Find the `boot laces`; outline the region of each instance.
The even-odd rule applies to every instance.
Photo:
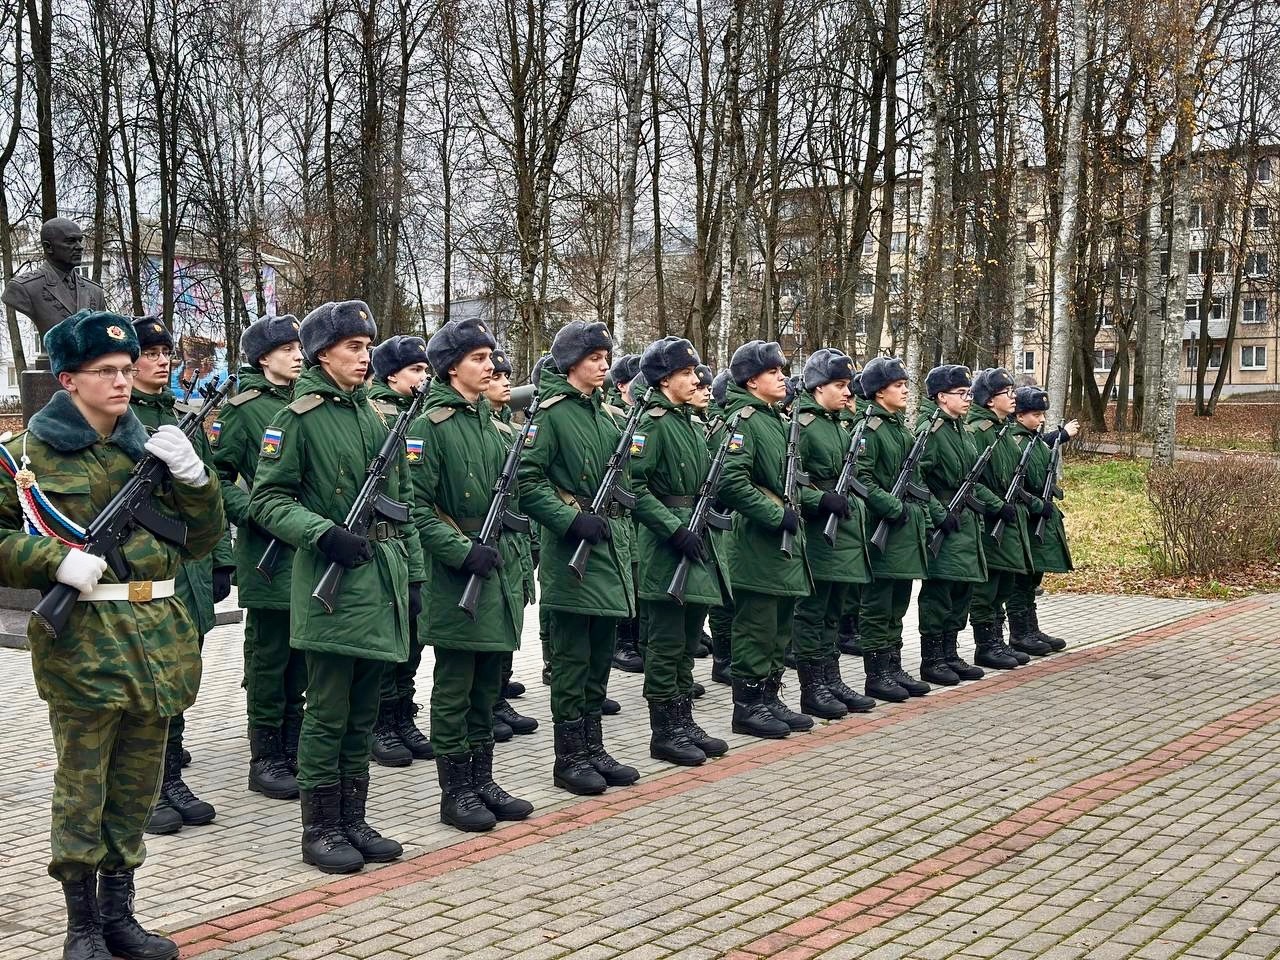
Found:
[[[193,793],[181,777],[177,777],[163,785],[163,791],[171,805],[178,808],[199,802],[197,797]]]

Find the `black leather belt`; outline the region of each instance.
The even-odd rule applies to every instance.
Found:
[[[812,479],[812,485],[816,488],[825,491],[829,491],[833,490],[837,482],[837,479]]]
[[[609,504],[605,511],[605,517],[612,519],[618,519],[626,516],[626,511],[615,501]],[[586,511],[590,511],[593,498],[576,495],[572,495],[575,501],[582,510]]]
[[[484,526],[485,517],[471,517],[469,518],[454,519],[454,523],[459,530],[464,533],[470,533],[477,532]]]
[[[692,496],[670,496],[660,495],[655,498],[663,505],[670,508],[692,508],[696,502],[696,498]]]

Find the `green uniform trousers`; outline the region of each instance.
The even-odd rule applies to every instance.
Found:
[[[816,580],[811,595],[797,599],[795,606],[792,648],[797,661],[824,661],[839,656],[838,641],[839,621],[844,609],[848,583]]]
[[[539,639],[544,669],[549,669],[552,662],[551,649],[551,612],[547,607],[539,605]]]
[[[1010,614],[1026,614],[1036,611],[1036,589],[1040,587],[1044,576],[1042,572],[1028,574],[1014,574],[1014,589],[1007,601],[1007,609]]]
[[[862,585],[859,615],[860,646],[865,652],[899,649],[902,645],[903,619],[908,610],[914,581],[909,579],[890,579],[884,578]]]
[[[958,632],[965,629],[974,592],[975,583],[940,579],[928,579],[923,582],[918,600],[918,615],[919,631],[922,636],[933,636],[953,631]]]
[[[296,719],[302,717],[307,681],[306,658],[302,651],[293,649],[289,644],[290,614],[287,610],[248,608],[245,612],[245,634],[247,711],[249,726],[279,728],[286,719]]]
[[[308,682],[299,746],[297,782],[301,788],[309,790],[368,775],[372,732],[378,712],[381,682],[387,666],[385,662],[306,650]]]
[[[480,652],[436,647],[434,651],[433,684],[430,701],[430,740],[436,756],[460,756],[493,741],[493,707],[499,697],[504,661],[510,655],[502,652]]]
[[[179,713],[169,719],[167,734],[167,744],[168,748],[179,752],[183,747],[183,743],[185,728],[185,717],[184,713]],[[203,650],[204,636],[200,636],[199,641],[200,650]]]
[[[731,674],[734,678],[758,681],[785,670],[784,652],[792,633],[796,597],[764,594],[740,588],[735,593],[735,609],[732,628],[732,653]]]
[[[1016,573],[994,569],[989,571],[989,579],[984,583],[975,584],[970,618],[974,624],[988,625],[1006,619],[1006,605],[1014,592]]]
[[[551,668],[551,704],[553,721],[572,721],[588,715],[600,715],[606,694],[618,622],[617,618],[588,615],[559,610],[550,610]]]
[[[712,639],[713,649],[722,649],[728,652],[731,648],[732,627],[734,612],[734,603],[730,601],[723,605],[711,607],[708,613],[708,624]]]
[[[98,870],[118,872],[139,867],[145,858],[143,831],[161,781],[168,718],[155,715],[138,715],[110,709],[93,710],[61,705],[50,708],[50,720],[57,757],[51,812],[51,848],[50,875],[61,882],[74,882]]]
[[[708,609],[707,605],[695,604],[683,605],[673,602],[640,600],[640,619],[647,627],[643,692],[644,697],[651,702],[664,702],[693,695],[693,662],[701,641],[701,631]]]
[[[412,700],[416,692],[416,676],[423,657],[424,645],[418,640],[417,618],[410,621],[409,654],[407,661],[395,663],[387,663],[381,687],[381,697],[384,702],[392,703],[404,700]]]
[[[861,595],[867,584],[848,584],[848,589],[846,593],[844,609],[842,611],[842,616],[854,617],[855,623],[860,614]]]

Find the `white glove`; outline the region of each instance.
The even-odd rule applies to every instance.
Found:
[[[56,580],[77,590],[81,593],[89,593],[97,586],[108,566],[105,559],[90,554],[79,548],[72,548],[60,564],[55,574]]]
[[[164,462],[175,479],[190,486],[203,487],[208,480],[208,474],[204,464],[197,454],[191,442],[176,425],[166,424],[159,427],[146,443],[145,449]]]

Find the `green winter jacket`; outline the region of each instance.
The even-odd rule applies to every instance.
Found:
[[[623,513],[610,519],[611,538],[592,547],[584,578],[580,581],[567,566],[579,542],[565,537],[578,510],[593,497],[620,436],[627,414],[604,403],[599,389],[588,396],[573,387],[564,375],[544,368],[539,381],[540,406],[519,469],[521,507],[539,524],[540,558],[538,569],[540,602],[549,609],[614,618],[628,618],[635,615],[630,546],[631,519]]]
[[[806,554],[814,580],[847,583],[867,583],[871,580],[870,563],[865,540],[866,508],[861,498],[851,494],[849,500],[851,516],[838,524],[835,547],[830,546],[823,535],[826,515],[818,515],[806,520]],[[801,425],[800,448],[804,468],[817,488],[821,491],[833,489],[840,474],[851,439],[847,410],[828,411],[819,404],[808,391],[802,391],[796,400],[795,411]]]
[[[33,616],[27,629],[38,696],[52,705],[119,710],[146,716],[173,716],[193,705],[202,675],[198,632],[184,602],[176,595],[144,602],[98,601],[76,603],[60,638],[55,640]],[[104,509],[126,481],[137,460],[145,456],[146,430],[131,410],[120,418],[112,435],[103,439],[84,419],[67,393],[60,390],[31,420],[28,429],[4,444],[19,467],[26,457],[41,492],[57,510],[84,528]],[[160,513],[182,520],[187,526],[186,546],[181,548],[136,527],[122,550],[133,581],[176,579],[184,569],[214,551],[227,527],[218,484],[211,479],[199,488],[168,479],[151,499]],[[0,472],[0,581],[13,588],[46,591],[56,583],[55,574],[70,548],[55,537],[26,534],[14,479]],[[119,582],[109,567],[100,582]]]
[[[293,402],[279,411],[264,434],[248,517],[296,548],[291,576],[291,645],[298,649],[397,663],[408,658],[408,585],[424,580],[423,558],[412,519],[396,526],[396,536],[372,543],[374,560],[344,573],[332,615],[311,595],[329,562],[315,545],[324,532],[343,522],[365,478],[368,466],[389,433],[380,415],[369,402],[363,385],[350,392],[339,389],[318,366],[305,370],[295,385]],[[401,503],[412,503],[412,484],[406,459],[401,455],[388,475],[382,494]]]
[[[214,464],[221,482],[223,496],[229,520],[236,528],[234,555],[237,572],[237,596],[239,607],[257,609],[289,609],[293,549],[284,547],[270,582],[255,569],[269,542],[249,521],[250,494],[256,473],[264,430],[281,409],[292,400],[292,385],[274,385],[255,367],[242,367],[238,374],[239,390],[219,411],[219,419],[213,424],[210,442]]]
[[[383,417],[389,427],[400,413],[408,408],[412,404],[412,395],[402,395],[382,381],[375,379],[367,385],[368,400]]]
[[[735,512],[733,530],[728,533],[730,544],[729,568],[732,587],[775,596],[807,596],[813,588],[806,555],[805,524],[801,521],[790,560],[780,550],[786,451],[789,423],[777,409],[733,382],[726,390],[726,413],[730,421],[739,413],[720,485],[720,500]],[[812,486],[799,486],[797,495],[803,512],[815,510],[822,493]]]
[[[667,542],[676,529],[688,525],[698,493],[711,465],[702,428],[693,422],[691,407],[674,405],[662,394],[655,391],[638,427],[632,443],[631,469],[637,504],[634,514],[640,526],[635,546],[639,572],[638,595],[641,600],[673,602],[666,591],[682,555]],[[707,562],[691,564],[684,598],[687,604],[722,605],[728,593],[729,574],[717,552],[715,538],[703,537],[709,556]],[[662,498],[689,498],[689,505],[663,503]]]
[[[893,414],[871,401],[866,408],[867,423],[863,433],[864,453],[859,459],[859,477],[868,488],[866,532],[874,579],[923,579],[928,575],[926,536],[932,524],[940,523],[945,511],[932,496],[927,505],[909,497],[905,503],[892,495],[892,489],[915,440],[901,413]],[[894,520],[901,517],[905,508],[907,512],[906,523],[890,524],[886,549],[882,552],[869,542],[882,517]],[[912,480],[922,485],[921,472],[918,465]]]
[[[970,409],[965,428],[973,438],[979,452],[996,443],[995,450],[984,471],[984,481],[987,488],[1001,501],[1015,473],[1022,451],[1013,437],[1012,427],[997,444],[996,439],[1003,424],[992,409],[975,405]],[[985,519],[984,551],[989,569],[1005,572],[1024,573],[1031,571],[1031,555],[1027,519],[1027,505],[1016,499],[1017,523],[1006,525],[1002,541],[998,545],[990,533],[999,519],[988,514]]]
[[[1033,535],[1029,538],[1033,571],[1039,573],[1065,573],[1074,569],[1069,550],[1063,516],[1060,509],[1056,509],[1053,518],[1045,523],[1042,542],[1037,541]],[[1039,432],[1029,430],[1016,422],[1010,431],[1021,451],[1029,441],[1037,445],[1029,457],[1025,487],[1035,501],[1030,508],[1038,513],[1042,506],[1041,497],[1052,457],[1050,446]],[[1038,516],[1028,516],[1028,533],[1033,532],[1038,521]]]
[[[224,529],[224,534],[211,555],[185,564],[176,579],[176,592],[188,609],[198,632],[202,637],[215,627],[215,616],[212,592],[212,575],[214,568],[235,567],[229,529]],[[148,394],[135,389],[131,392],[130,407],[150,434],[163,424],[177,424],[179,417],[175,413],[176,398],[167,386],[158,394]],[[209,470],[210,476],[216,478],[217,474],[210,447],[202,425],[193,438],[193,445]]]
[[[497,540],[503,564],[483,581],[473,621],[457,606],[470,575],[460,570],[488,510],[494,486],[509,448],[506,439],[495,426],[487,400],[468,401],[443,379],[432,382],[424,412],[411,426],[407,439],[409,468],[414,490],[413,518],[425,556],[429,558],[429,597],[425,598],[418,632],[426,644],[442,648],[477,651],[511,651],[517,649],[523,624],[523,565],[518,535],[505,530]],[[508,500],[508,509],[518,513],[518,501]]]

